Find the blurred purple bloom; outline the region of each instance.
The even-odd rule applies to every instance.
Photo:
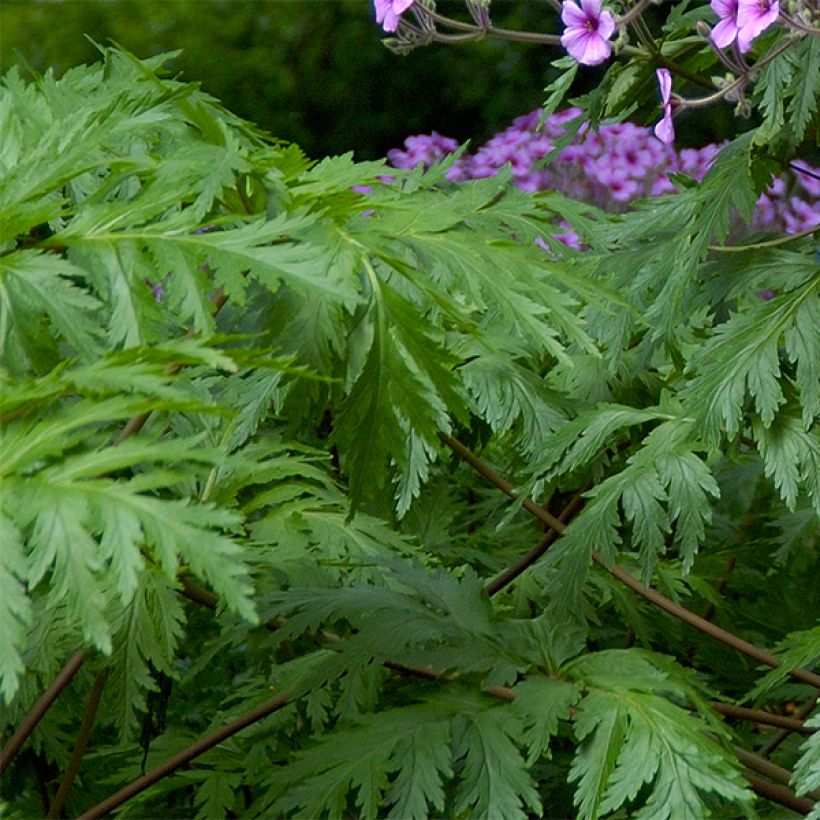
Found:
[[[430,165],[458,149],[458,144],[456,140],[443,136],[434,131],[428,135],[415,135],[407,137],[404,142],[404,149],[391,149],[387,154],[388,159],[395,168],[413,169],[419,164]]]
[[[739,28],[737,37],[740,50],[744,52],[748,51],[753,40],[765,29],[777,20],[780,12],[778,0],[738,0],[737,24]]]
[[[381,25],[386,32],[393,32],[397,31],[400,15],[413,5],[415,0],[374,0],[374,4],[376,16],[376,22]]]
[[[791,197],[787,207],[783,214],[786,232],[791,233],[799,233],[820,226],[820,203],[809,203],[802,200],[797,197]]]
[[[670,144],[674,142],[675,135],[674,126],[672,120],[672,108],[670,100],[671,96],[672,80],[671,74],[668,69],[662,68],[656,70],[656,74],[660,88],[663,111],[663,118],[655,125],[654,132],[657,138],[662,142],[666,144]]]
[[[678,149],[655,138],[652,129],[627,122],[601,125],[597,132],[582,124],[573,140],[545,165],[544,160],[554,149],[555,141],[565,136],[567,123],[578,120],[581,112],[575,107],[550,115],[537,131],[542,114],[538,110],[516,118],[510,127],[496,134],[473,154],[464,153],[448,172],[447,178],[454,182],[495,176],[505,164],[510,167],[512,183],[524,191],[552,190],[611,212],[622,212],[637,198],[673,194],[677,191],[669,177],[682,172],[697,181],[704,179],[721,145]],[[800,161],[792,175],[775,178],[767,191],[759,197],[750,228],[755,230],[796,233],[820,222],[820,170]],[[388,152],[393,166],[412,168],[420,163],[431,164],[458,149],[457,141],[435,134],[407,137],[404,148]],[[574,247],[577,240],[555,225],[559,240]],[[663,106],[671,105],[671,90],[661,86]]]
[[[720,19],[718,24],[712,29],[711,39],[718,48],[724,48],[730,45],[736,38],[739,28],[737,19],[738,13],[738,0],[711,0],[710,6]]]
[[[608,41],[615,31],[615,22],[611,12],[602,9],[601,0],[581,0],[580,8],[573,0],[564,0],[561,18],[566,27],[560,42],[577,62],[587,65],[597,65],[609,58],[612,50]]]
[[[796,177],[800,184],[811,197],[820,197],[820,175],[816,169],[801,161],[801,166],[796,162],[792,164]]]
[[[774,298],[774,292],[770,290],[761,290],[756,293],[762,299],[768,301]]]

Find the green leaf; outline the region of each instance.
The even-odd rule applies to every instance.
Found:
[[[768,302],[760,301],[733,315],[717,328],[707,343],[702,346],[689,362],[688,369],[693,377],[681,394],[685,404],[702,426],[706,441],[715,446],[724,432],[731,439],[741,430],[743,404],[748,393],[754,400],[755,408],[764,426],[769,428],[785,398],[780,380],[781,370],[779,346],[786,333],[790,336],[790,355],[796,359],[803,374],[801,381],[814,373],[814,366],[807,359],[814,351],[815,343],[807,340],[817,335],[805,323],[813,318],[817,308],[803,307],[813,300],[817,301],[816,292],[820,278],[816,278],[801,289],[779,296]],[[806,383],[805,390],[809,407],[815,407],[818,400],[818,386]]]
[[[122,739],[132,738],[137,728],[139,716],[146,712],[146,694],[157,689],[151,668],[172,677],[176,677],[175,659],[179,643],[183,635],[185,620],[180,598],[173,584],[156,569],[149,567],[139,573],[136,583],[136,589],[127,605],[120,609],[114,623],[111,658],[108,662],[109,678],[105,694],[107,709]]]
[[[307,816],[325,815],[332,818],[344,816],[349,791],[356,795],[355,801],[362,817],[375,818],[389,796],[394,816],[427,817],[428,803],[438,808],[442,802],[441,776],[450,776],[451,754],[448,748],[450,713],[432,704],[391,709],[360,718],[357,725],[340,730],[328,736],[294,762],[275,774],[272,780],[274,790],[287,792],[273,803],[272,810],[278,815],[299,810]],[[408,815],[397,814],[400,805],[408,810]],[[388,777],[397,772],[392,781]]]
[[[711,792],[730,802],[746,804],[752,796],[744,786],[732,753],[709,736],[716,728],[716,720],[707,721],[667,699],[666,693],[694,696],[693,687],[671,676],[672,667],[653,668],[648,652],[642,657],[633,653],[613,650],[587,656],[570,664],[568,671],[587,681],[589,691],[576,707],[575,733],[581,743],[572,765],[570,779],[578,784],[575,800],[582,818],[595,818],[631,804],[645,785],[651,786],[651,793],[641,811],[630,812],[632,816],[662,820],[685,816],[708,816],[709,812],[702,794]]]
[[[798,795],[803,795],[820,788],[820,730],[820,715],[815,714],[805,721],[805,726],[816,731],[800,746],[802,754],[794,768],[791,781]]]
[[[32,608],[24,586],[28,574],[26,557],[21,533],[10,518],[0,512],[0,541],[3,545],[0,555],[0,691],[6,704],[11,702],[19,689],[19,678],[26,669],[22,654],[26,639],[27,628],[32,618]]]
[[[747,697],[751,699],[757,699],[764,695],[788,678],[790,670],[797,667],[812,667],[820,656],[820,625],[811,629],[796,631],[789,634],[779,643],[774,653],[781,665],[769,672],[761,678]]]
[[[810,36],[800,40],[793,54],[788,54],[795,66],[794,77],[789,88],[790,100],[788,109],[795,140],[798,144],[803,139],[807,128],[817,110],[820,93],[820,45],[816,37]]]
[[[471,812],[478,816],[492,815],[501,818],[526,818],[528,811],[540,814],[542,810],[541,801],[516,745],[521,731],[512,714],[502,715],[503,707],[496,707],[457,716],[453,724],[453,752],[455,759],[461,761],[458,773],[461,780],[453,808],[456,813]]]
[[[563,101],[571,86],[577,73],[579,63],[568,55],[552,61],[551,66],[561,71],[558,77],[544,89],[543,93],[548,94],[543,105],[543,110],[539,124],[543,124],[550,115],[554,113]]]
[[[84,290],[74,284],[72,279],[82,275],[82,271],[66,260],[53,255],[34,251],[19,251],[0,257],[0,288],[3,294],[0,300],[0,359],[19,372],[24,372],[21,364],[27,357],[38,364],[45,347],[40,335],[44,329],[40,315],[47,314],[52,324],[51,332],[55,338],[64,339],[76,354],[88,358],[100,351],[99,302]]]
[[[753,425],[754,436],[760,453],[764,460],[766,477],[771,478],[789,510],[795,510],[800,488],[804,486],[817,514],[820,517],[820,436],[816,430],[806,431],[798,420],[784,412],[779,414],[770,427],[765,427],[762,422],[756,421]]]
[[[522,739],[528,750],[527,766],[530,767],[542,757],[550,757],[550,740],[558,732],[559,720],[569,720],[570,710],[581,698],[580,688],[575,683],[538,676],[531,676],[514,687],[516,698],[512,707],[518,715],[523,727]]]

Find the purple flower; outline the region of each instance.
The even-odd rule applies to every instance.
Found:
[[[753,40],[767,27],[777,20],[780,12],[778,0],[738,0],[737,24],[739,29],[737,37],[739,47],[742,52],[748,51]]]
[[[795,172],[796,177],[803,188],[811,197],[820,197],[820,175],[818,175],[818,169],[813,168],[806,163],[798,166],[796,162],[791,164]]]
[[[662,68],[656,70],[656,74],[660,88],[663,111],[663,118],[654,126],[654,132],[657,138],[662,142],[666,144],[670,144],[674,142],[675,135],[674,126],[672,122],[672,108],[670,100],[671,95],[672,79],[671,75],[668,69]]]
[[[615,29],[615,22],[611,12],[602,9],[601,0],[581,0],[581,7],[571,0],[564,0],[561,18],[566,27],[560,42],[577,62],[587,65],[597,65],[609,58],[612,50],[608,41]]]
[[[376,22],[381,25],[386,32],[395,32],[397,29],[400,15],[413,5],[416,0],[374,0],[374,4],[376,16]]]
[[[809,203],[802,200],[797,197],[791,197],[788,207],[783,214],[786,233],[799,233],[820,226],[820,203]]]
[[[739,28],[737,19],[738,15],[738,0],[711,0],[710,6],[720,19],[711,34],[711,39],[718,48],[724,48],[730,45],[736,38]]]

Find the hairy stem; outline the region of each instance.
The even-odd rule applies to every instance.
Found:
[[[518,31],[491,26],[484,28],[443,16],[432,10],[425,8],[421,13],[438,23],[454,30],[481,36],[490,36],[508,41],[533,44],[560,45],[561,38],[557,35]]]
[[[85,652],[79,648],[69,659],[46,690],[34,704],[4,748],[0,752],[0,775],[3,774],[19,750],[56,699],[69,684],[85,660]]]

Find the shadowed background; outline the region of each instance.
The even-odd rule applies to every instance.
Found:
[[[543,101],[543,88],[556,76],[549,63],[564,53],[560,49],[489,40],[456,46],[433,45],[398,57],[380,43],[383,35],[373,21],[372,0],[105,0],[38,2],[33,0],[4,0],[0,6],[0,68],[3,72],[14,63],[41,71],[52,67],[57,75],[74,65],[95,61],[99,53],[84,35],[104,45],[113,40],[142,57],[182,48],[170,66],[186,80],[195,80],[232,110],[280,138],[296,142],[314,157],[354,150],[359,160],[380,157],[410,134],[435,130],[462,141],[470,139],[474,147]],[[558,34],[561,21],[546,0],[496,0],[491,9],[495,25]],[[679,134],[683,140],[698,145],[719,137],[732,112],[727,106],[711,109]],[[572,92],[581,93],[597,81],[603,69],[584,69]],[[463,2],[441,1],[440,12],[468,20]]]

